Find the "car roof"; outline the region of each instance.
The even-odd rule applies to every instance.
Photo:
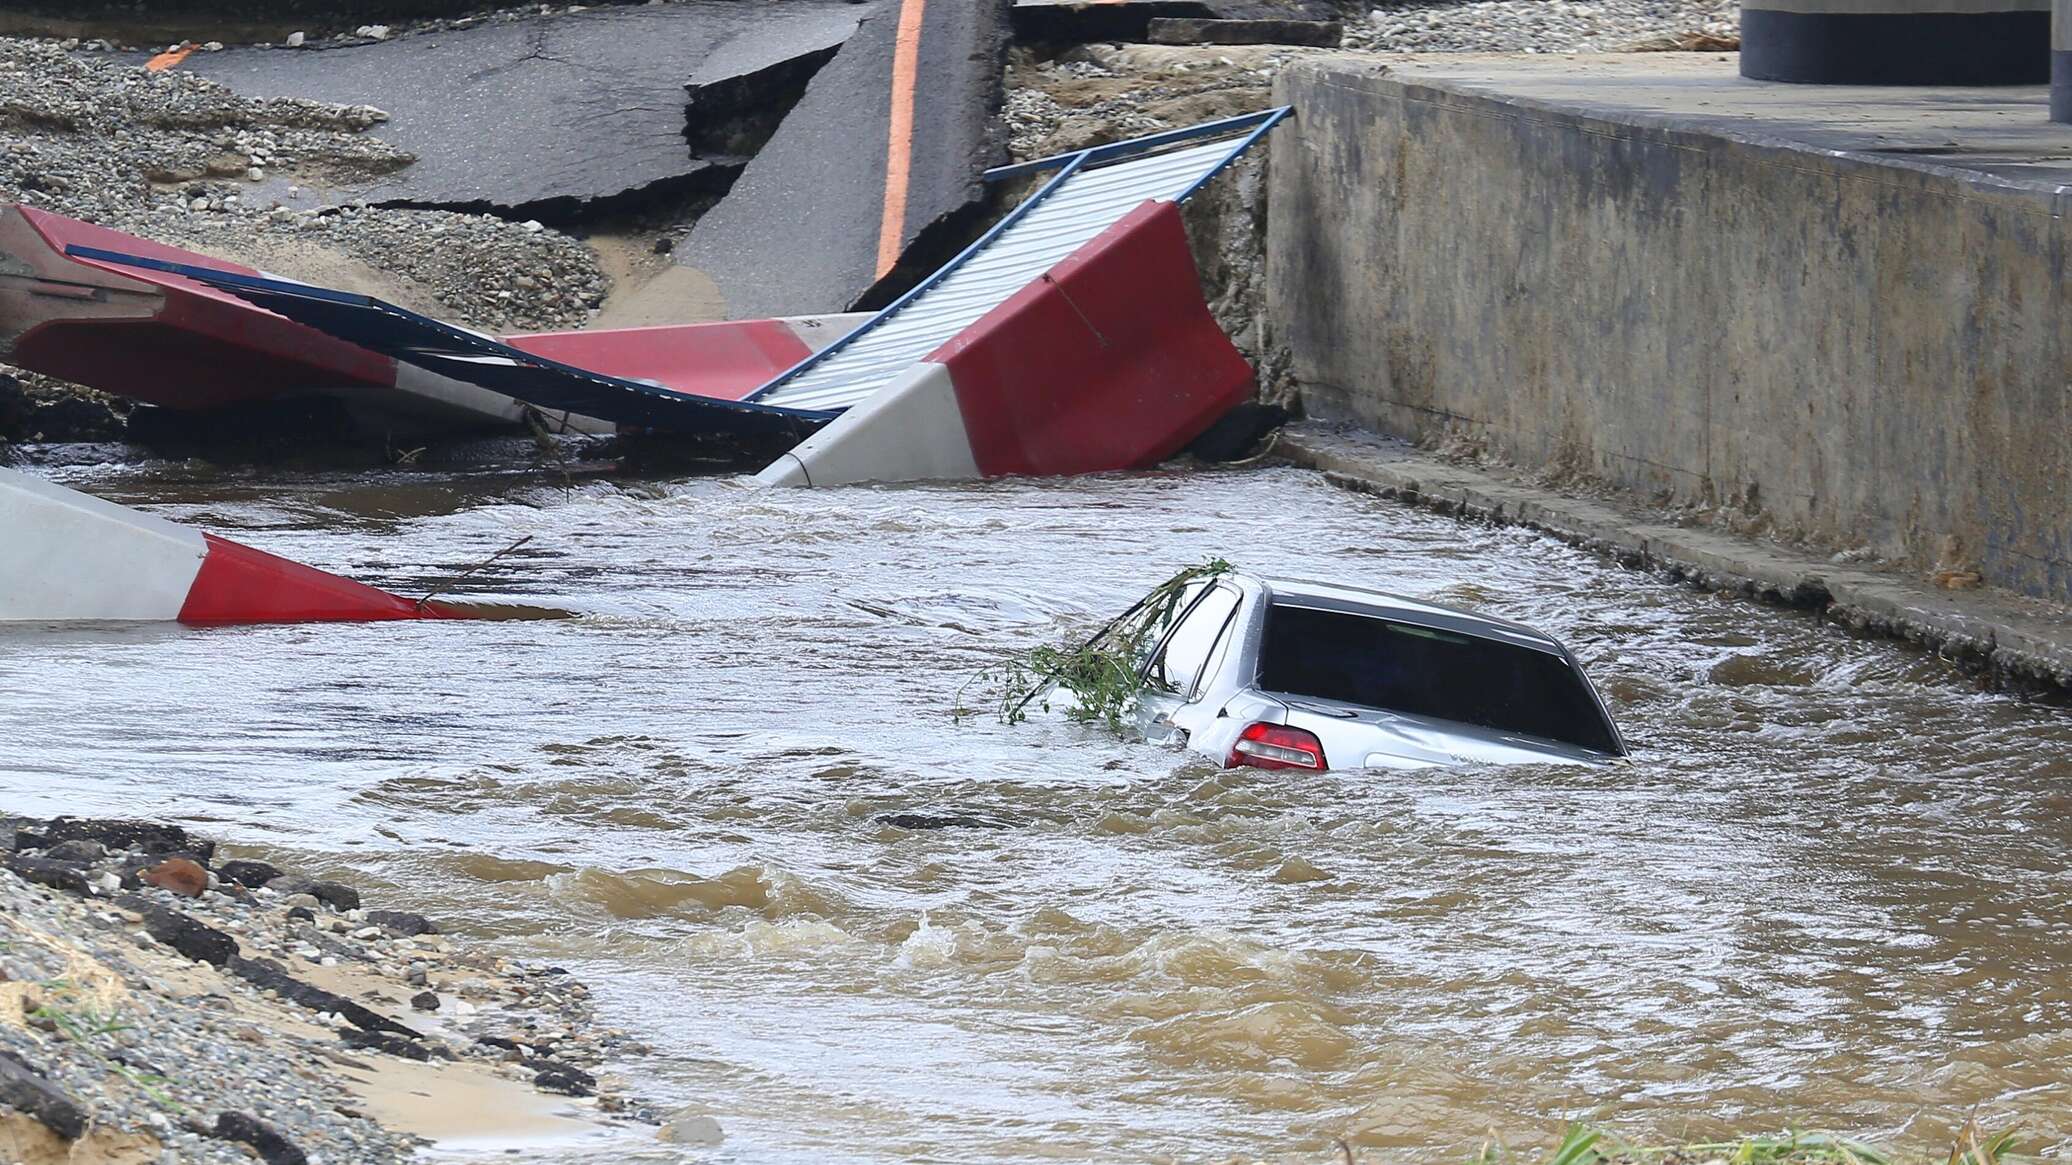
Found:
[[[1273,602],[1386,619],[1505,642],[1567,657],[1567,651],[1559,641],[1527,625],[1366,588],[1296,579],[1251,575]]]

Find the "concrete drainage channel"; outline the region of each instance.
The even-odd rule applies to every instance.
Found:
[[[1371,969],[1246,948],[1232,974],[1200,933],[1167,950],[1076,887],[1035,918],[997,918],[952,893],[917,919],[873,920],[872,892],[822,893],[912,834],[989,833],[971,860],[1080,812],[1041,793],[974,808],[922,800],[930,780],[905,729],[797,730],[764,748],[742,706],[781,703],[782,682],[717,699],[694,758],[675,739],[751,639],[789,644],[831,601],[800,581],[832,571],[848,648],[885,676],[982,656],[958,636],[1022,637],[1113,599],[1104,582],[1060,605],[998,577],[968,595],[975,531],[1028,530],[1054,590],[1061,560],[1190,553],[1246,535],[1282,569],[1401,570],[1463,601],[1572,625],[1617,702],[1663,715],[1697,768],[1733,764],[1687,735],[1817,675],[1975,731],[2057,738],[2051,705],[2072,685],[2059,443],[2043,307],[2056,299],[2022,255],[2054,253],[2032,189],[2053,167],[2051,129],[1965,123],[1980,156],[1944,166],[1943,145],[1864,144],[1859,129],[1791,126],[1760,142],[1677,104],[1694,87],[1775,120],[1806,99],[1727,83],[1732,11],[1708,2],[1533,13],[1533,58],[1403,57],[1390,48],[1520,48],[1487,4],[1380,10],[1338,3],[677,2],[493,9],[402,0],[354,4],[11,10],[0,43],[0,355],[22,371],[0,414],[24,468],[0,470],[1,659],[21,651],[25,707],[70,687],[29,653],[135,660],[272,702],[219,664],[248,650],[298,677],[259,754],[334,728],[351,746],[304,750],[397,859],[364,856],[319,824],[283,842],[275,806],[195,812],[258,846],[316,846],[317,873],[376,869],[369,898],[450,879],[492,912],[452,941],[425,915],[363,907],[353,880],[301,875],[181,830],[98,818],[20,818],[6,829],[4,890],[26,945],[0,947],[8,982],[42,984],[0,1033],[1,1129],[46,1158],[399,1161],[422,1142],[485,1145],[525,1160],[694,1159],[728,1141],[781,1152],[822,1089],[743,1104],[738,1079],[779,1079],[785,1007],[699,996],[755,1039],[702,1038],[668,1016],[666,1066],[611,1073],[649,1051],[596,1017],[593,988],[625,1016],[654,1010],[617,972],[689,997],[680,962],[733,984],[743,954],[772,960],[851,1054],[866,1023],[822,999],[819,960],[884,969],[873,1005],[967,966],[1020,965],[1039,994],[1059,949],[1151,998],[1184,995],[1219,1018],[1128,1016],[1110,1034],[1157,1065],[1130,1089],[1208,1088],[1232,1100],[1246,1153],[1272,1151],[1294,1104],[1297,1149],[1332,1154],[1453,1144],[1368,1111],[1341,995]],[[1838,188],[1883,182],[1890,252],[1970,255],[1914,210],[1961,202],[1996,261],[1969,270],[1987,343],[1950,358],[1866,324],[1838,346],[1779,325],[1807,318],[1740,210],[1773,203],[1771,155],[1818,156]],[[1735,639],[1676,589],[1635,582],[1630,626],[1604,564],[1337,494],[1274,456],[1341,486],[1468,520],[1525,527],[1624,564],[1908,642],[2042,706],[1976,698],[1939,665],[1749,609],[1750,639],[1791,646],[1679,672],[1621,658]],[[724,872],[674,834],[745,832],[768,772],[844,790],[829,859],[806,879],[765,861]],[[1285,791],[1183,769],[1159,786],[1170,805],[1103,807],[1095,834],[1190,846],[1160,823],[1186,805],[1246,806]],[[1312,860],[1286,835],[1235,860],[1306,926],[1366,845]],[[1823,361],[1846,349],[1882,373],[2002,387],[1921,425],[1866,424],[1918,406]],[[1834,303],[1936,310],[1923,276],[1851,296],[1849,247],[1809,247],[1802,272]],[[433,721],[490,643],[527,693],[452,712],[469,757],[442,757]],[[449,843],[442,821],[538,811],[566,818],[507,855]],[[1362,524],[1514,580],[1522,600],[1360,544]],[[1098,1157],[1128,1141],[1107,1098],[1080,1094],[1051,1134]],[[250,1100],[162,1069],[179,1054],[225,1056]],[[633,673],[668,651],[687,705],[664,716]],[[728,1109],[644,1101],[645,1071],[733,1098]],[[1710,264],[1691,221],[1738,231],[1756,265]],[[443,1125],[405,1096],[511,1113],[508,1127]],[[988,788],[1015,787],[1029,759],[979,731]],[[1389,797],[1441,815],[1518,789],[1454,786],[1437,808],[1409,784]],[[827,828],[825,798],[779,789],[792,830]],[[964,1129],[944,1142],[972,1159],[1041,1155]],[[1951,104],[1932,93],[1858,101],[1875,121]],[[851,693],[881,726],[914,718],[911,694]],[[1585,226],[1600,212],[1643,243],[1608,258]],[[78,757],[56,730],[23,764],[63,775]],[[844,1111],[874,1158],[916,1142]],[[1867,229],[1845,209],[1799,224],[1814,242]],[[118,759],[144,810],[186,812]],[[595,853],[617,830],[672,858]],[[1333,518],[1311,522],[1246,493],[1248,483]],[[540,948],[600,983],[503,956]],[[717,944],[648,957],[709,923]],[[1711,709],[1705,684],[1742,686],[1734,711]],[[1159,1146],[1206,1143],[1159,1117]],[[741,804],[681,805],[738,782]],[[438,539],[437,561],[413,559],[411,531]],[[194,994],[235,1004],[189,1023]],[[1293,814],[1344,794],[1305,786]],[[1103,512],[1156,514],[1149,536]],[[413,744],[361,736],[362,714]],[[1159,764],[1124,750],[1101,773]]]

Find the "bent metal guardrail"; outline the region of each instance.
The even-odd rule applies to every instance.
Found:
[[[977,242],[879,314],[747,398],[751,402],[804,410],[840,410],[867,398],[1147,200],[1185,201],[1289,114],[1285,107],[988,171],[986,180],[999,182],[1055,171],[1055,176]]]

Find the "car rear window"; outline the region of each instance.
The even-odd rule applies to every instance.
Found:
[[[1277,603],[1271,608],[1265,632],[1259,682],[1265,690],[1369,706],[1563,742],[1604,753],[1620,752],[1616,737],[1583,678],[1559,656],[1514,644],[1361,615]]]

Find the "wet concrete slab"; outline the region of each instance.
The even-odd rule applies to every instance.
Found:
[[[181,67],[249,95],[375,105],[392,116],[376,134],[417,155],[417,163],[367,185],[307,191],[290,205],[359,201],[572,214],[594,204],[675,184],[694,190],[702,180],[724,186],[739,160],[695,156],[687,135],[688,83],[715,84],[801,58],[822,57],[854,30],[858,8],[846,0],[792,0],[749,4],[726,0],[690,0],[665,6],[599,9],[408,36],[380,43],[302,50],[253,46],[193,56]],[[282,181],[264,192],[278,198],[286,192]],[[724,111],[707,107],[702,116],[721,117]]]
[[[1778,146],[1858,155],[1866,160],[1948,170],[2051,188],[2072,182],[2072,129],[2049,121],[2047,86],[1982,87],[1812,86],[1755,81],[1740,77],[1733,53],[1652,53],[1607,56],[1527,57],[1470,54],[1405,56],[1390,62],[1396,75],[1449,89],[1683,133],[1717,135]]]
[[[948,256],[938,253],[975,229],[986,195],[980,175],[1005,157],[997,128],[1009,31],[1006,0],[948,4],[906,0],[879,0],[856,33],[814,78],[801,100],[745,171],[727,199],[697,223],[674,254],[709,279],[732,319],[835,312],[866,303],[881,280],[916,279]],[[903,62],[900,44],[903,22],[916,39]],[[895,118],[895,104],[904,104],[910,116]]]

